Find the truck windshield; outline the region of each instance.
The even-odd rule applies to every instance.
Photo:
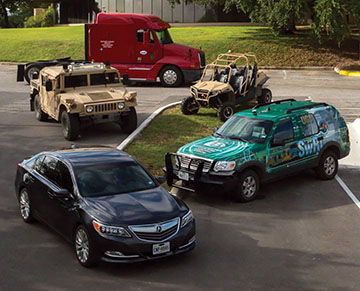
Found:
[[[77,76],[65,76],[65,88],[73,88],[78,87],[87,86],[87,75],[79,75]]]
[[[224,138],[238,140],[246,142],[255,143],[265,143],[266,140],[273,126],[273,122],[269,120],[265,120],[246,117],[235,115],[222,125],[214,134],[214,136],[218,136]]]
[[[91,74],[90,77],[90,82],[92,86],[96,85],[115,84],[120,83],[119,77],[117,73],[113,72],[109,73]]]
[[[157,30],[155,31],[158,39],[161,44],[169,44],[173,43],[173,42],[171,38],[170,34],[167,29],[163,30]]]

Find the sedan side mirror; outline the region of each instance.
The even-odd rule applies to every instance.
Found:
[[[157,176],[156,179],[160,184],[163,184],[166,180],[167,179],[163,176]]]
[[[47,80],[46,83],[46,91],[49,92],[53,90],[52,81],[51,80]]]
[[[50,197],[59,199],[64,200],[68,200],[72,197],[70,193],[67,189],[60,189],[55,191],[53,190],[49,190],[48,193]]]

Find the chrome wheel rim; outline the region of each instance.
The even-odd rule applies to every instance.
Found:
[[[242,185],[242,191],[245,197],[250,198],[255,194],[256,190],[256,181],[254,177],[253,176],[249,176],[245,178]]]
[[[224,115],[226,119],[228,119],[233,115],[233,111],[232,107],[226,107],[224,110]]]
[[[336,168],[336,164],[335,159],[331,156],[329,156],[325,159],[324,164],[324,170],[326,174],[326,175],[330,176],[334,173]]]
[[[39,73],[40,71],[38,68],[34,67],[32,69],[31,67],[28,71],[28,78],[31,80],[34,73],[37,72]]]
[[[29,218],[30,214],[30,203],[28,194],[26,190],[23,190],[20,196],[20,207],[21,215],[24,220],[26,220]]]
[[[89,255],[89,243],[88,238],[86,233],[83,229],[79,229],[76,234],[75,243],[77,257],[81,263],[86,263],[88,259]]]
[[[175,84],[175,83],[177,80],[177,75],[175,71],[173,70],[169,70],[165,71],[163,75],[163,79],[166,84],[171,85]]]

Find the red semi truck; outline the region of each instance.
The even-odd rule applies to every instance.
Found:
[[[198,80],[205,65],[205,54],[201,50],[174,43],[168,31],[170,25],[154,15],[134,14],[110,13],[98,13],[95,24],[85,24],[85,55],[86,61],[109,63],[120,71],[121,75],[127,74],[130,80],[139,81],[155,81],[159,80],[163,86],[173,87]],[[67,63],[73,61],[68,58],[63,59],[33,62],[25,65],[25,78],[29,81],[33,72],[46,66]]]

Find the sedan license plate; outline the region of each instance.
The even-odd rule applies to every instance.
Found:
[[[180,171],[179,170],[178,175],[179,179],[187,181],[189,181],[189,173],[184,172]]]
[[[164,242],[166,243],[154,244],[153,247],[153,255],[156,255],[166,253],[170,251],[170,242]]]

